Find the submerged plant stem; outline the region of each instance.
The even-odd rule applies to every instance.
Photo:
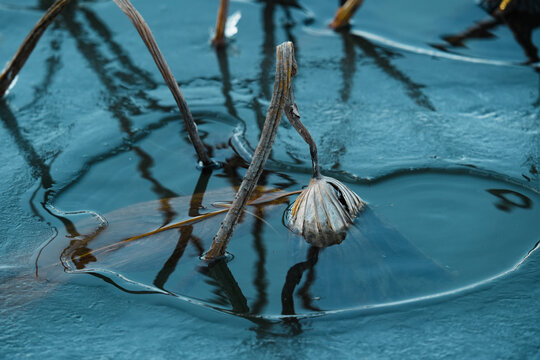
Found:
[[[220,3],[217,20],[215,34],[211,44],[217,47],[221,47],[225,45],[225,31],[227,19],[228,10],[229,6],[229,0],[221,0]]]
[[[197,128],[192,115],[188,107],[184,97],[176,81],[156,42],[150,29],[142,17],[129,0],[113,0],[118,6],[130,19],[147,47],[172,94],[181,112],[191,141],[198,155],[199,159],[205,166],[209,166],[213,164],[207,153],[206,149],[199,136]]]
[[[57,0],[46,12],[36,24],[26,37],[13,57],[5,69],[0,75],[0,98],[3,97],[7,90],[22,68],[34,49],[37,43],[47,28],[71,0]]]
[[[277,47],[276,52],[277,61],[274,90],[262,133],[251,163],[249,167],[231,206],[216,235],[209,250],[205,253],[205,260],[210,261],[223,256],[236,224],[262,172],[267,159],[270,154],[272,147],[283,112],[288,103],[292,79],[296,74],[297,68],[294,56],[294,50],[292,42],[285,42]]]
[[[333,20],[329,27],[335,30],[342,28],[348,25],[350,20],[356,11],[362,4],[364,0],[347,0],[337,11]]]

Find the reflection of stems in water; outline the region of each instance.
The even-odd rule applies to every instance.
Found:
[[[475,25],[467,29],[463,32],[458,34],[444,35],[441,38],[453,46],[458,47],[464,47],[465,45],[463,42],[468,39],[481,39],[492,38],[496,36],[489,31],[504,23],[499,19],[491,19],[491,18],[476,23]],[[441,50],[445,51],[447,50],[445,46],[436,44],[435,47]]]
[[[71,237],[76,239],[70,241],[69,245],[65,248],[63,250],[60,255],[60,263],[67,271],[68,267],[63,260],[64,258],[69,257],[78,270],[83,269],[91,262],[95,262],[98,260],[94,255],[94,251],[86,246],[101,233],[109,227],[105,224],[103,224],[95,229],[92,233],[85,235],[80,235],[76,230],[72,223],[73,227],[70,233]],[[67,231],[71,230],[69,224],[65,223],[64,224]],[[37,260],[36,263],[36,276],[38,272],[37,265]],[[51,215],[58,217],[55,215],[51,213]],[[64,219],[70,223],[68,219]],[[60,221],[63,218],[59,217]]]
[[[205,165],[212,165],[213,163],[210,159],[202,142],[199,137],[196,125],[194,121],[191,113],[176,81],[172,73],[156,43],[154,38],[149,28],[143,18],[128,0],[113,0],[120,8],[131,20],[152,56],[157,66],[172,94],[183,116],[186,127],[191,140],[200,160]]]
[[[230,115],[238,119],[238,115],[236,110],[234,106],[234,102],[230,94],[232,88],[230,80],[230,74],[228,62],[227,49],[226,47],[217,47],[216,50],[216,54],[218,61],[219,69],[221,73],[222,81],[222,92],[225,98],[225,105]]]
[[[292,78],[296,73],[296,65],[293,53],[293,44],[289,42],[281,44],[277,47],[276,56],[277,56],[276,77],[274,88],[274,92],[263,131],[252,161],[249,167],[232,204],[215,237],[210,248],[205,256],[207,260],[213,260],[224,255],[226,248],[241,214],[263,170],[266,161],[270,153],[279,125],[280,119],[289,99]]]
[[[341,100],[345,103],[349,100],[351,93],[353,82],[354,75],[356,71],[356,55],[353,42],[351,36],[347,33],[343,32],[341,34],[343,41],[343,45],[344,55],[342,59],[340,68],[342,73],[342,89],[340,90]]]
[[[265,269],[266,259],[266,251],[263,239],[263,226],[264,222],[260,219],[264,219],[264,207],[257,205],[255,213],[256,215],[253,227],[252,233],[254,241],[254,247],[257,254],[257,261],[255,267],[254,285],[257,291],[257,297],[252,306],[251,312],[254,314],[260,314],[265,305],[268,303],[267,294],[267,290],[266,290],[268,283],[266,279],[266,273]]]
[[[163,128],[173,122],[178,120],[178,116],[172,116],[170,117],[166,117],[137,131],[129,140],[129,143],[122,143],[115,147],[105,152],[93,156],[82,165],[80,170],[67,182],[63,186],[56,190],[55,195],[58,196],[65,192],[78,183],[95,165],[125,153],[131,151],[131,144],[137,143],[145,139],[155,131]]]
[[[202,268],[201,266],[200,271],[214,279],[225,293],[229,301],[232,306],[232,310],[234,313],[241,314],[249,313],[249,309],[247,301],[233,275],[228,267],[225,259],[219,259]]]
[[[263,9],[262,18],[264,37],[262,48],[262,57],[260,67],[261,71],[258,78],[260,83],[260,90],[262,95],[265,99],[269,99],[271,96],[271,72],[274,61],[275,37],[275,27],[274,18],[276,6],[275,1],[267,1]],[[293,22],[290,12],[288,10],[290,6],[302,9],[296,2],[283,4],[281,5],[285,11],[288,21],[284,26],[288,41],[295,43],[295,39],[290,30]],[[265,117],[260,118],[259,127],[262,131]],[[295,60],[298,60],[298,49],[295,44]]]
[[[90,26],[101,39],[103,43],[108,45],[115,58],[122,66],[121,70],[130,72],[121,78],[130,84],[141,83],[150,88],[154,88],[158,85],[154,80],[150,74],[146,71],[137,67],[123,48],[118,43],[113,40],[113,36],[109,28],[97,17],[93,11],[86,7],[79,8],[79,10],[86,18]]]
[[[189,241],[192,240],[196,246],[199,245],[200,256],[204,250],[200,244],[200,240],[192,236],[193,230],[193,225],[188,225],[180,228],[180,237],[173,252],[155,278],[154,283],[157,287],[163,289],[165,284],[172,273],[174,272],[179,261],[183,255]],[[190,200],[189,216],[194,217],[200,215],[199,210],[202,206],[202,202],[205,191],[212,173],[212,168],[203,168]]]
[[[91,68],[96,74],[102,83],[110,93],[115,101],[109,104],[109,109],[113,116],[119,120],[121,130],[127,134],[131,141],[134,135],[131,127],[131,122],[124,111],[136,112],[137,110],[131,99],[127,96],[119,94],[122,86],[117,84],[114,77],[112,77],[105,71],[106,67],[106,57],[99,51],[98,44],[87,41],[83,39],[84,30],[81,25],[74,20],[74,16],[73,9],[67,9],[72,11],[68,13],[64,13],[64,18],[67,28],[72,34],[76,41],[78,48],[89,63]],[[131,72],[128,78],[142,80],[147,86],[155,86],[151,79],[146,76],[144,72],[133,65],[123,50],[116,43],[112,42],[109,30],[97,18],[93,13],[88,10],[86,12],[96,33],[100,35],[105,43],[109,45],[120,58],[127,59],[128,68]],[[132,149],[141,159],[138,166],[142,178],[152,182],[152,190],[161,199],[173,197],[177,197],[177,194],[166,188],[157,180],[151,174],[150,169],[153,165],[153,159],[139,147],[134,146]],[[162,202],[162,206],[160,209],[164,214],[164,224],[169,223],[176,213],[171,212],[166,202]]]
[[[190,226],[194,223],[214,216],[223,213],[227,211],[227,209],[223,209],[207,214],[205,214],[192,218],[164,227],[158,229],[147,233],[136,236],[114,243],[83,253],[72,258],[73,261],[109,250],[122,247],[128,243],[136,240],[168,230]],[[87,245],[87,242],[83,243]]]
[[[38,154],[32,144],[22,134],[14,115],[4,100],[0,99],[0,118],[6,129],[12,137],[15,143],[21,152],[26,161],[31,168],[33,177],[41,180],[41,184],[43,188],[47,189],[51,188],[54,183],[50,173],[50,167],[46,163],[45,159]]]
[[[309,270],[308,277],[304,285],[301,290],[301,294],[303,301],[304,307],[310,309],[317,311],[321,311],[311,305],[311,299],[308,293],[310,287],[314,280],[313,268],[318,261],[318,256],[320,251],[319,247],[310,246],[308,252],[306,261],[298,263],[290,268],[287,274],[285,283],[283,287],[281,296],[282,306],[282,315],[296,315],[294,304],[294,290],[301,280],[303,273],[307,270]]]
[[[153,283],[157,287],[164,290],[164,286],[170,276],[175,270],[179,260],[183,255],[186,248],[192,236],[193,229],[193,225],[189,225],[180,228],[180,236],[175,248],[172,253],[156,276]]]
[[[117,247],[120,247],[130,242],[163,232],[187,226],[226,212],[229,210],[229,206],[225,208],[208,213],[195,216],[177,223],[171,224],[143,234],[137,235],[109,245],[97,249],[87,254],[82,254],[85,256],[90,254],[107,250]],[[258,199],[246,205],[258,205],[282,203],[284,198],[294,195],[299,194],[301,190],[285,193],[281,193],[277,196],[262,200]],[[196,244],[195,244],[198,248],[200,247]]]
[[[491,15],[502,20],[509,27],[516,41],[522,48],[528,59],[528,63],[533,63],[539,61],[538,50],[532,40],[532,33],[534,29],[540,26],[540,14],[536,13],[535,10],[527,11],[506,9],[507,11],[502,10],[500,11],[496,11]],[[534,1],[530,1],[532,4]]]
[[[469,39],[486,39],[496,37],[489,31],[496,27],[503,24],[508,26],[512,33],[516,42],[520,45],[528,59],[527,63],[533,63],[539,61],[538,51],[532,40],[532,33],[533,29],[540,26],[540,16],[534,10],[530,11],[518,9],[513,9],[507,8],[506,11],[497,7],[493,12],[490,8],[485,10],[490,11],[492,18],[486,19],[478,22],[464,31],[457,34],[443,35],[441,38],[452,46],[459,47],[465,47],[464,42]],[[447,46],[439,44],[433,44],[434,47],[444,51],[448,51]]]
[[[46,66],[46,70],[45,75],[41,84],[35,86],[34,94],[32,100],[22,107],[20,109],[21,111],[30,108],[34,107],[43,96],[47,94],[50,86],[53,82],[55,75],[58,74],[62,66],[61,57],[57,54],[60,54],[61,36],[56,39],[51,40],[50,45],[50,51],[52,54],[45,60]]]
[[[8,106],[3,99],[0,99],[0,118],[8,131],[11,135],[26,161],[32,170],[32,176],[41,181],[41,187],[46,190],[43,203],[43,207],[49,214],[58,219],[63,223],[66,229],[67,233],[74,237],[79,235],[74,224],[68,219],[53,212],[45,206],[48,198],[51,194],[54,181],[50,173],[50,166],[46,164],[46,160],[38,154],[31,143],[22,135],[15,117]],[[43,219],[33,204],[34,193],[30,199],[30,206],[34,214],[40,218]]]
[[[274,33],[275,27],[274,23],[275,3],[267,2],[263,10],[263,20],[264,40],[262,48],[262,59],[260,67],[261,71],[259,76],[261,92],[265,99],[269,99],[271,96],[270,86],[271,82],[270,77],[272,67],[274,62],[275,40]],[[262,130],[264,122],[261,122],[258,127]]]
[[[329,27],[333,29],[338,30],[345,27],[349,25],[349,21],[352,17],[356,11],[362,4],[364,0],[348,0],[345,2],[341,2],[342,5],[337,11],[332,22]]]
[[[218,48],[225,46],[225,31],[227,19],[229,4],[229,0],[221,0],[220,2],[216,24],[215,36],[212,40],[212,44]]]
[[[151,54],[158,68],[170,90],[183,116],[186,127],[192,143],[200,159],[204,165],[209,165],[213,164],[208,155],[205,148],[200,139],[198,134],[196,125],[176,81],[173,76],[155,41],[151,32],[141,16],[128,0],[113,0],[130,19],[133,23]],[[32,30],[27,37],[4,72],[0,76],[0,98],[5,92],[22,67],[47,27],[69,2],[69,0],[59,0],[53,4]]]
[[[196,216],[200,215],[199,210],[202,206],[202,202],[205,192],[213,171],[212,168],[202,169],[200,175],[196,185],[191,198],[189,211],[188,216]]]
[[[114,101],[107,107],[114,117],[118,119],[122,131],[127,134],[131,141],[134,134],[131,128],[131,120],[125,115],[125,111],[137,112],[136,108],[132,101],[129,97],[119,94],[121,86],[116,83],[115,78],[110,76],[105,70],[106,66],[106,57],[99,51],[98,44],[83,39],[84,30],[80,24],[75,21],[73,11],[64,14],[64,18],[66,26],[76,40],[77,46],[80,51],[87,60],[91,68],[96,74],[101,82],[107,89],[113,97]],[[153,159],[139,147],[134,146],[132,150],[139,156],[140,160],[138,167],[141,177],[149,181],[153,184],[152,189],[160,199],[178,196],[177,194],[162,185],[151,175],[150,168],[153,164]],[[168,211],[165,203],[162,209],[164,212],[164,224],[168,223],[173,216],[175,215]],[[130,77],[134,79],[138,77],[144,81],[144,77],[140,77],[141,70],[136,68]],[[99,28],[95,32],[100,32],[105,34],[107,29]],[[103,41],[109,41],[106,36]],[[122,52],[121,48],[116,51]]]
[[[258,78],[260,85],[261,96],[265,99],[270,98],[270,80],[271,68],[274,62],[275,34],[275,28],[274,17],[276,6],[276,1],[267,1],[264,7],[262,16],[263,22],[264,41],[262,47],[262,58],[260,66],[261,72]],[[296,43],[291,31],[293,21],[288,7],[294,7],[300,9],[304,9],[295,1],[285,1],[279,3],[285,11],[288,21],[283,25],[287,36],[287,40]],[[257,124],[261,132],[264,126],[265,116],[260,103],[257,98],[253,99],[252,107],[255,113]],[[293,154],[287,151],[287,155],[296,163],[301,163]],[[298,49],[295,45],[295,62],[298,57]],[[272,160],[272,153],[270,157]]]
[[[21,69],[32,52],[44,32],[69,2],[69,0],[58,0],[51,6],[34,27],[27,36],[6,68],[0,75],[0,98],[3,97],[6,91]]]
[[[131,294],[143,295],[148,294],[163,294],[163,293],[159,291],[145,290],[130,290],[116,283],[114,280],[107,276],[96,272],[85,272],[85,274],[88,274],[96,277],[108,283],[122,291]]]
[[[398,69],[389,61],[389,57],[383,52],[387,49],[380,49],[369,41],[361,36],[350,34],[355,43],[361,48],[365,55],[373,59],[375,64],[388,75],[403,84],[407,90],[407,95],[417,104],[430,110],[435,111],[435,109],[427,95],[423,93],[422,88],[426,86],[414,82],[405,74]],[[380,54],[381,51],[385,55]]]
[[[174,217],[177,213],[169,206],[169,198],[176,197],[179,195],[165,187],[156,179],[152,175],[150,169],[154,163],[152,157],[137,146],[133,146],[133,150],[140,158],[140,162],[137,166],[142,178],[147,180],[152,183],[152,191],[159,197],[161,204],[160,211],[162,211],[164,215],[164,221],[163,225],[167,225]]]
[[[154,161],[151,156],[138,147],[134,145],[133,150],[141,159],[138,165],[138,169],[141,174],[141,177],[151,182],[153,186],[152,191],[162,199],[176,197],[179,195],[165,187],[157,180],[152,176],[150,169],[154,165]]]
[[[201,221],[207,218],[227,212],[231,208],[229,207],[222,209],[218,210],[208,213],[199,215],[186,220],[163,227],[147,233],[141,234],[124,240],[120,243],[128,242],[136,240],[162,232],[177,228],[190,224]],[[283,199],[289,196],[298,194],[302,191],[300,190],[281,194],[273,198],[263,201],[257,201],[255,205],[269,204],[281,201]],[[248,202],[247,205],[251,205],[253,204]]]
[[[494,205],[499,209],[506,212],[510,212],[514,207],[525,209],[529,209],[532,207],[532,203],[531,199],[524,195],[518,192],[512,190],[506,189],[487,189],[486,191],[496,197],[500,199],[500,201]],[[519,198],[519,202],[515,201]],[[511,195],[508,198],[507,195]]]

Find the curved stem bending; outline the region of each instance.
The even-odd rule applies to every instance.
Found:
[[[183,95],[176,81],[155,40],[151,31],[141,15],[128,0],[113,0],[118,6],[130,19],[147,47],[172,94],[181,112],[191,141],[198,155],[200,161],[205,165],[212,165],[213,163],[210,159],[198,133],[197,127]]]
[[[300,120],[300,116],[297,105],[294,101],[293,92],[291,87],[290,91],[287,105],[286,106],[285,113],[289,121],[297,131],[301,135],[305,142],[309,145],[312,162],[312,169],[314,178],[321,178],[320,169],[318,160],[318,156],[317,147],[315,142],[307,129],[304,125]]]

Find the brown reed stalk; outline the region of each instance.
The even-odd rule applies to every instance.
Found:
[[[349,21],[352,17],[356,11],[362,4],[364,0],[347,0],[337,11],[333,20],[329,27],[335,30],[338,30],[349,25]]]
[[[210,166],[215,163],[208,156],[206,149],[199,136],[196,124],[176,80],[173,75],[157,44],[150,29],[143,18],[129,0],[113,0],[118,6],[130,19],[144,42],[156,64],[162,76],[170,90],[182,114],[187,131],[200,160],[204,166]]]
[[[217,47],[221,47],[224,46],[226,41],[225,36],[225,31],[228,12],[229,4],[229,0],[221,0],[220,3],[216,25],[216,29],[214,37],[211,44]]]
[[[217,233],[214,238],[210,248],[204,255],[205,260],[210,261],[217,259],[224,256],[226,248],[233,233],[234,228],[263,170],[265,164],[271,152],[272,147],[284,109],[285,110],[291,106],[290,91],[292,82],[292,78],[296,75],[297,67],[294,55],[293,42],[285,42],[278,46],[276,50],[276,56],[277,58],[274,90],[262,133],[251,163],[242,182],[231,206]]]
[[[58,0],[52,5],[40,19],[26,37],[9,63],[0,75],[0,98],[2,98],[22,68],[34,49],[37,43],[47,28],[71,0]]]

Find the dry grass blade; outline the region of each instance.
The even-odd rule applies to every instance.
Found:
[[[294,55],[294,50],[292,42],[285,42],[277,47],[276,54],[277,58],[276,71],[274,90],[262,133],[251,163],[242,182],[233,202],[214,239],[210,248],[205,255],[206,261],[211,261],[223,256],[232,235],[235,226],[262,172],[267,159],[270,154],[272,147],[283,112],[288,102],[292,79],[296,74],[297,67]]]
[[[217,47],[225,46],[225,31],[229,4],[229,0],[221,0],[218,12],[215,35],[212,41],[212,44]]]
[[[29,56],[30,56],[36,45],[47,28],[71,0],[58,0],[53,4],[41,18],[27,36],[9,63],[0,76],[0,98],[2,98],[24,65]]]
[[[150,29],[138,11],[134,7],[129,0],[113,0],[118,6],[131,20],[148,49],[173,96],[182,114],[189,136],[201,162],[206,166],[214,164],[207,154],[206,149],[199,136],[196,124],[184,98],[176,81],[156,42]]]
[[[329,27],[335,30],[342,28],[348,25],[350,20],[356,11],[362,4],[364,0],[347,0],[337,11],[333,20]]]
[[[74,259],[79,259],[87,256],[94,255],[104,251],[114,249],[122,246],[128,243],[148,237],[163,232],[179,228],[206,220],[210,218],[227,212],[230,208],[227,204],[226,208],[218,210],[212,212],[191,217],[185,220],[155,229],[149,232],[130,237],[126,239],[77,255]],[[290,196],[298,194],[302,191],[293,191],[291,192],[279,192],[275,195],[271,195],[267,197],[263,197],[255,199],[252,201],[248,202],[248,205],[261,206],[282,203]],[[93,239],[93,237],[88,237],[88,239]],[[252,215],[256,217],[253,213]]]

